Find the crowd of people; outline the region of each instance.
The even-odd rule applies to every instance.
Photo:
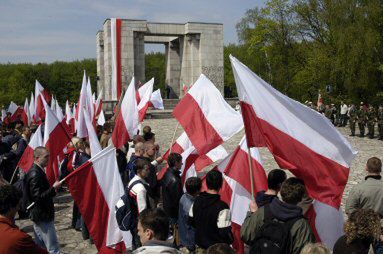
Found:
[[[348,105],[342,101],[338,107],[334,104],[320,104],[319,106],[315,106],[312,102],[306,102],[307,106],[317,111],[325,116],[336,126],[341,127],[345,127],[349,123],[350,130],[351,132],[350,136],[356,136],[356,126],[358,126],[359,132],[359,137],[363,137],[367,136],[371,139],[375,138],[375,126],[377,126],[378,134],[377,132],[377,137],[379,140],[383,140],[383,105],[379,105],[377,109],[373,105],[369,105],[363,102],[360,102],[359,108],[354,104]],[[367,129],[367,135],[366,132],[366,127]]]
[[[223,174],[216,170],[211,170],[202,177],[190,177],[183,183],[180,173],[183,164],[181,155],[171,151],[165,162],[150,126],[145,126],[141,134],[137,134],[130,142],[116,152],[119,170],[125,189],[125,193],[116,204],[116,218],[121,230],[132,232],[132,253],[236,253],[232,246],[234,239],[232,227],[230,207],[221,199],[220,192],[223,185]],[[48,182],[45,171],[49,158],[49,150],[43,146],[34,149],[34,164],[25,175],[21,170],[15,170],[18,161],[26,148],[32,133],[36,131],[36,127],[26,127],[19,124],[3,124],[0,134],[0,253],[60,253],[60,246],[54,223],[55,217],[54,198],[60,191],[66,191],[62,183],[57,180],[52,186]],[[314,232],[305,216],[313,200],[308,196],[304,181],[295,177],[288,178],[283,169],[273,169],[268,174],[268,189],[257,193],[249,209],[240,231],[240,237],[247,246],[249,253],[330,253],[329,248],[317,242]],[[333,250],[333,254],[352,253],[368,253],[370,246],[377,253],[383,253],[383,239],[380,223],[383,213],[383,183],[381,177],[382,164],[379,158],[373,157],[366,162],[366,179],[352,189],[346,202],[346,212],[348,219],[344,228],[345,234],[337,240]],[[60,169],[60,180],[91,159],[89,141],[75,137],[68,145]],[[74,202],[72,214],[72,228],[81,231],[84,239],[92,240],[79,209]],[[15,219],[17,212],[20,218],[30,218],[33,223],[34,239],[16,226]],[[98,133],[101,146],[105,148],[111,141],[112,123],[107,123]],[[355,106],[347,106],[347,113],[341,108],[342,122],[341,126],[345,126],[348,118],[351,126]],[[166,170],[162,177],[158,178],[160,170]],[[383,115],[383,107],[379,107],[379,114]]]

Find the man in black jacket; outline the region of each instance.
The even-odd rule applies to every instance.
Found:
[[[222,187],[223,181],[222,173],[216,170],[212,170],[207,173],[206,178],[207,191],[200,194],[196,199],[189,212],[189,220],[192,226],[194,226],[196,230],[195,238],[195,242],[197,246],[197,252],[203,253],[211,246],[217,243],[226,243],[230,245],[233,241],[233,237],[231,225],[231,213],[228,205],[220,199],[219,191]]]
[[[180,174],[180,170],[182,166],[182,156],[177,153],[171,153],[168,157],[168,163],[169,167],[163,178],[161,183],[162,187],[163,207],[166,214],[169,218],[171,224],[177,224],[179,204],[180,199],[183,194],[182,185]]]
[[[51,253],[60,253],[58,240],[54,223],[54,209],[53,198],[56,194],[56,190],[61,186],[60,182],[56,181],[51,188],[45,173],[45,168],[48,164],[49,158],[49,151],[44,147],[37,147],[34,152],[34,163],[32,167],[28,172],[26,176],[26,186],[30,203],[34,202],[34,203],[30,211],[30,217],[34,224],[33,225],[35,236],[35,240],[37,244],[47,249]]]

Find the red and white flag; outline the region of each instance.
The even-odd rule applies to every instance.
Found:
[[[55,108],[56,112],[55,110],[57,118],[61,121],[65,119],[65,123],[66,121],[66,119],[63,113],[63,111],[61,107],[59,105],[57,100],[55,100],[55,104],[56,104]]]
[[[90,117],[90,116],[86,109],[84,112],[85,120],[86,125],[89,138],[90,149],[91,151],[91,156],[93,157],[102,150],[101,146],[98,139],[97,135]]]
[[[28,97],[27,99],[26,97],[24,106],[23,111],[21,116],[22,118],[22,120],[25,126],[29,126],[31,122],[31,119],[29,110]]]
[[[117,115],[114,130],[112,134],[112,140],[114,145],[117,149],[122,147],[124,145],[137,134],[139,122],[139,117],[136,99],[135,82],[133,77],[127,90],[121,103],[119,114]]]
[[[94,116],[94,105],[95,101],[93,100],[93,96],[91,86],[90,79],[88,76],[86,90],[87,90],[86,103],[86,108],[90,117],[91,118],[93,122]]]
[[[103,88],[102,88],[99,94],[95,103],[95,117],[97,117],[101,114],[103,102],[102,100],[103,92]]]
[[[111,18],[111,38],[112,60],[112,78],[111,82],[112,92],[112,99],[115,100],[119,100],[122,94],[122,75],[121,52],[121,48],[122,44],[121,41],[122,25],[122,21],[121,19]]]
[[[11,117],[10,121],[12,122],[16,121],[19,117],[21,117],[24,111],[23,108],[20,107],[12,101],[11,102],[8,108],[8,112],[12,113],[11,114]]]
[[[59,178],[59,172],[54,170],[54,163],[57,163],[57,157],[62,155],[64,149],[71,140],[69,134],[67,133],[68,127],[67,128],[64,118],[60,121],[57,117],[55,112],[53,112],[47,104],[43,98],[43,103],[45,107],[46,116],[45,120],[44,137],[43,141],[45,146],[49,151],[50,155],[49,162],[46,171],[47,178],[51,185]]]
[[[149,107],[153,107],[154,108],[163,110],[164,108],[163,100],[161,94],[160,89],[158,89],[152,93],[149,104]]]
[[[325,211],[329,214],[338,214],[344,189],[348,179],[350,164],[357,153],[353,149],[347,140],[336,129],[329,120],[320,114],[281,93],[268,84],[235,58],[230,56],[245,125],[245,130],[249,146],[267,146],[281,168],[289,169],[295,175],[304,181],[309,195],[318,202],[316,207],[320,206],[324,209],[317,209],[316,213]],[[329,224],[326,232],[340,232],[339,224]],[[332,242],[325,241],[326,235],[319,235],[319,237],[328,247],[332,248],[334,241],[340,237],[334,237]],[[318,222],[323,226],[327,223]],[[323,218],[320,214],[317,218]]]
[[[101,108],[101,111],[98,117],[97,121],[97,125],[102,126],[104,126],[105,122],[106,122],[103,110]]]
[[[182,126],[193,144],[197,150],[199,154],[205,154],[214,148],[230,138],[237,133],[243,128],[243,123],[241,115],[230,106],[224,99],[219,91],[209,79],[205,75],[201,74],[199,78],[174,109],[173,114]]]
[[[128,248],[131,246],[131,238],[130,233],[121,231],[118,226],[115,216],[115,206],[120,197],[124,195],[124,189],[119,172],[116,157],[116,152],[114,148],[108,147],[96,155],[72,173],[65,178],[72,196],[78,206],[86,225],[98,250],[101,254],[106,253],[122,253],[123,238]]]
[[[28,172],[29,170],[32,166],[34,162],[34,149],[40,146],[44,146],[42,134],[41,130],[41,126],[40,124],[31,138],[30,141],[23,154],[19,161],[17,166],[23,170],[24,172]]]
[[[244,245],[240,238],[240,228],[245,218],[250,203],[252,199],[250,177],[250,167],[248,155],[248,149],[245,137],[244,137],[237,148],[228,156],[215,168],[224,174],[224,183],[220,192],[222,200],[226,202],[230,206],[232,223],[232,228],[235,241],[234,241],[233,246],[238,251],[235,253],[244,253]],[[251,157],[254,183],[254,193],[264,190],[267,190],[267,180],[266,173],[262,165],[260,154],[257,148],[250,148]]]
[[[154,80],[154,78],[153,78],[139,88],[137,92],[138,92],[140,99],[140,100],[137,107],[138,107],[139,115],[139,121],[141,122],[144,120],[147,110],[150,105],[150,101],[153,90]]]
[[[36,114],[35,99],[33,93],[31,93],[31,97],[29,106],[29,110],[32,124],[33,123],[35,123],[37,119],[36,118]]]
[[[66,124],[68,125],[69,129],[69,133],[71,134],[75,133],[75,117],[72,113],[72,111],[69,104],[68,99],[66,102],[65,112],[65,116]]]
[[[46,118],[45,117],[44,105],[42,99],[46,99],[45,100],[48,104],[50,103],[52,98],[48,91],[36,80],[35,83],[35,103],[36,111],[35,109],[37,120],[42,119]]]
[[[76,125],[77,137],[82,138],[87,137],[88,135],[84,117],[84,111],[87,107],[88,100],[87,96],[88,94],[87,87],[86,74],[84,70],[84,75],[83,77],[82,84],[79,101],[78,100],[76,119],[77,120]]]
[[[187,132],[183,132],[177,139],[169,150],[164,153],[163,158],[165,160],[167,160],[168,157],[171,149],[171,153],[172,152],[181,154],[188,149],[193,146],[191,142],[186,133]]]

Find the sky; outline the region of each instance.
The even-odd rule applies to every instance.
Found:
[[[102,28],[105,19],[114,17],[115,18],[142,19],[151,22],[171,22],[175,23],[196,22],[205,22],[224,23],[224,44],[238,42],[235,26],[245,14],[246,10],[263,5],[265,0],[164,0],[139,0],[135,1],[119,0],[0,0],[0,63],[30,63],[80,60],[86,58],[96,58],[96,32]],[[146,45],[146,51],[163,51],[163,46]]]

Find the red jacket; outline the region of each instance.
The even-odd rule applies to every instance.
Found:
[[[35,244],[31,236],[26,233],[22,232],[15,224],[15,223],[8,219],[0,216],[0,253],[15,254],[49,254],[46,250],[41,248]]]

